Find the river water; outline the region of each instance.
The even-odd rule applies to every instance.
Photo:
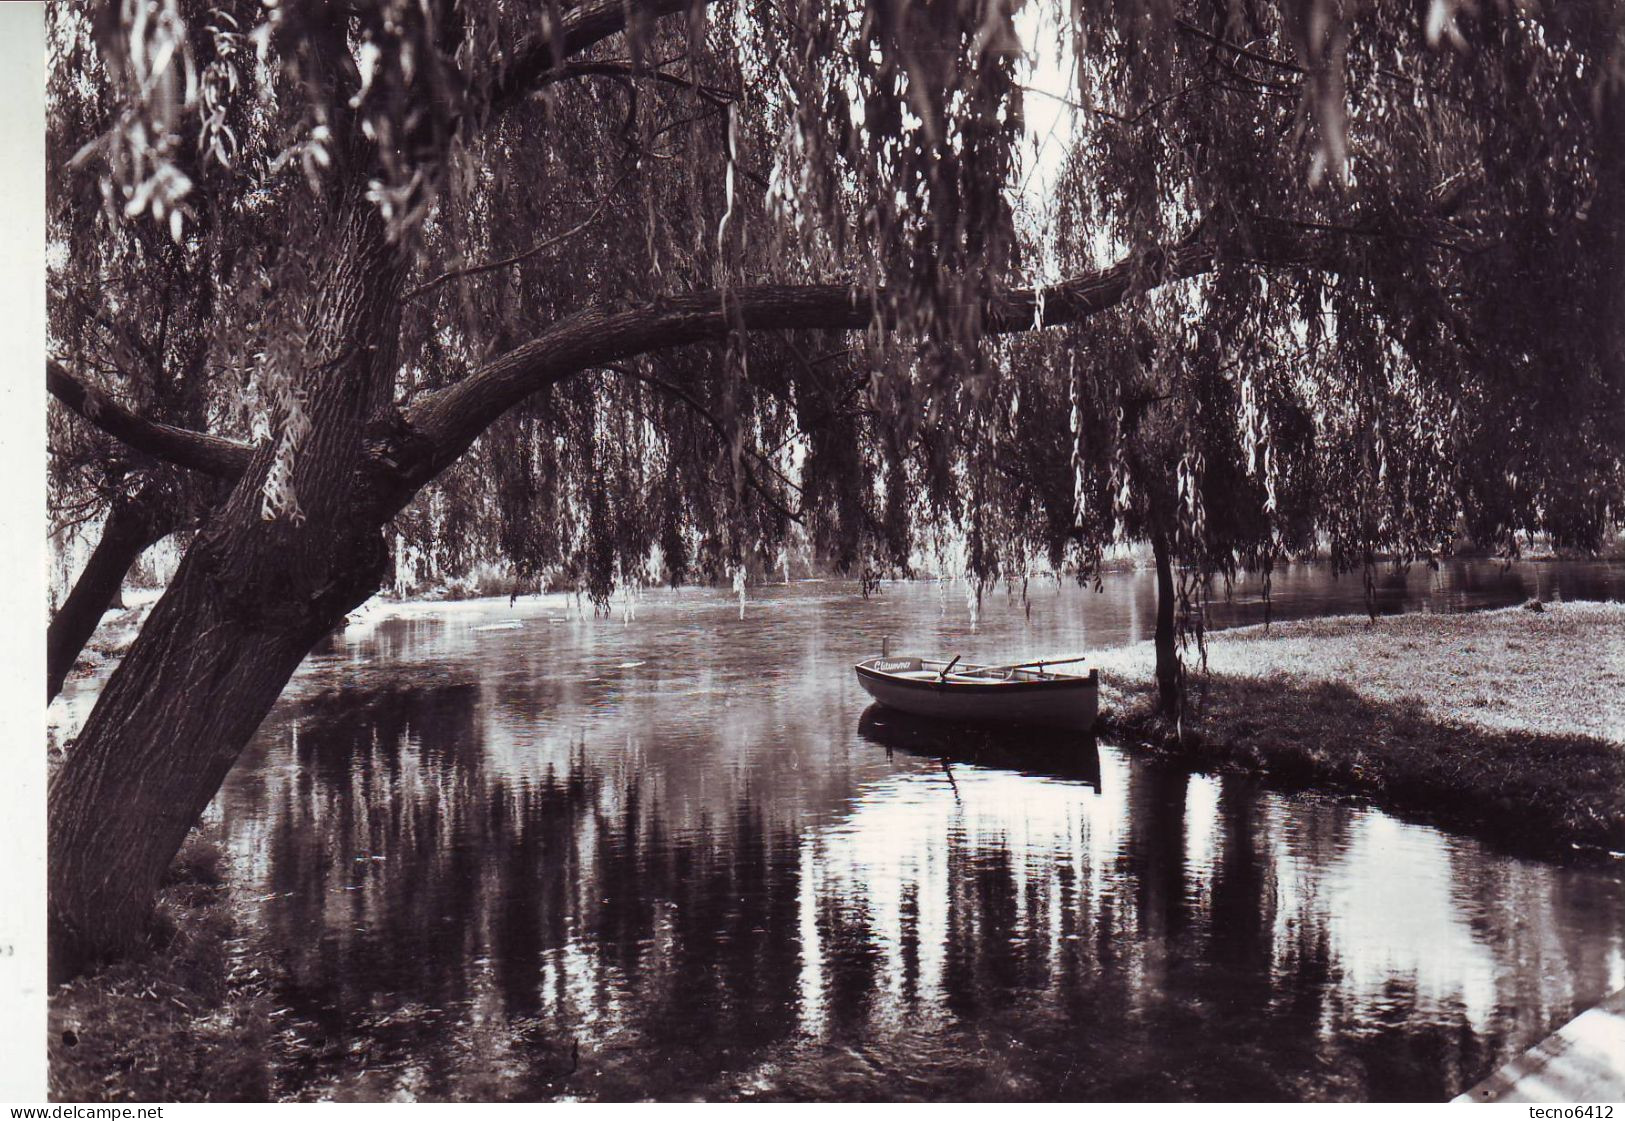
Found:
[[[307,662],[209,811],[224,837],[257,958],[270,961],[284,1096],[353,1099],[597,1098],[1447,1099],[1625,980],[1625,872],[1523,859],[1344,800],[1159,765],[1109,743],[1049,768],[948,763],[869,706],[849,667],[891,635],[893,649],[1015,660],[1113,645],[1149,635],[1155,591],[1148,574],[1118,574],[1100,592],[1050,585],[985,596],[974,624],[961,585],[893,584],[868,600],[835,581],[752,588],[745,609],[721,590],[649,593],[631,621],[572,619],[561,599],[443,605],[359,625]],[[1544,598],[1625,598],[1620,566],[1459,564],[1382,583],[1379,610],[1455,610]],[[1361,581],[1300,567],[1275,579],[1276,618],[1362,610]],[[1213,610],[1217,626],[1262,619],[1258,588],[1246,584]]]

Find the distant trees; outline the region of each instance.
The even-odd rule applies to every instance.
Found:
[[[50,788],[52,970],[64,977],[130,943],[170,857],[307,650],[388,574],[390,530],[450,550],[493,540],[521,572],[565,571],[600,601],[659,552],[671,574],[717,574],[777,547],[795,522],[842,568],[892,570],[945,525],[965,534],[973,578],[1020,572],[1034,555],[1088,573],[1117,533],[1163,541],[1164,572],[1268,565],[1314,524],[1350,564],[1382,546],[1422,554],[1456,507],[1501,536],[1537,524],[1584,543],[1619,514],[1619,299],[1619,162],[1620,18],[1614,4],[1576,4],[1547,15],[1379,4],[1351,20],[1327,0],[1185,8],[1124,2],[1070,27],[1082,113],[1048,241],[1023,239],[1011,210],[1024,103],[1013,9],[999,0],[879,0],[837,9],[805,0],[275,3],[123,0],[52,7],[52,393],[139,458],[203,477],[199,524],[174,579],[105,689]],[[1536,307],[1514,315],[1511,267],[1537,269]],[[1495,425],[1515,434],[1507,461],[1491,461]],[[1045,252],[1058,273],[1031,284]]]

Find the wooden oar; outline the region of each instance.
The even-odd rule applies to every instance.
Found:
[[[1088,655],[1058,659],[1045,659],[1023,663],[996,666],[987,668],[989,672],[1029,668],[1071,664],[1088,660]]]

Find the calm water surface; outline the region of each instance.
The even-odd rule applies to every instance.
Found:
[[[1117,575],[1102,594],[1054,586],[984,599],[975,631],[959,586],[893,585],[868,601],[838,582],[754,588],[742,621],[732,596],[706,591],[649,594],[631,622],[570,620],[558,600],[462,604],[358,626],[304,667],[210,811],[224,832],[256,946],[271,962],[283,1042],[294,1043],[279,1091],[298,1098],[677,1098],[1444,1099],[1625,980],[1625,874],[1510,858],[1481,844],[1338,800],[1155,765],[1106,743],[1063,764],[1008,767],[949,762],[868,705],[849,668],[891,634],[894,648],[1007,659],[1115,645],[1149,635],[1154,591],[1148,575]],[[1543,597],[1625,598],[1620,567],[1460,565],[1387,582],[1377,593],[1381,610],[1460,609]],[[1276,618],[1360,610],[1361,584],[1300,568],[1275,581]],[[1261,619],[1257,589],[1242,586],[1218,623]]]

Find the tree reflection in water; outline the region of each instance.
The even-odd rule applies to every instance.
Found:
[[[278,1085],[287,1096],[361,1098],[680,1098],[1447,1099],[1623,978],[1625,898],[1618,873],[1512,859],[1476,843],[1329,798],[1272,792],[1245,778],[1193,775],[1111,747],[1032,762],[886,740],[853,692],[831,690],[816,629],[801,649],[780,629],[781,678],[735,705],[747,667],[732,654],[681,669],[647,666],[636,690],[624,685],[619,648],[572,650],[575,662],[606,667],[567,681],[544,671],[550,647],[511,647],[476,664],[450,656],[398,665],[378,681],[309,692],[280,708],[218,806],[256,946],[270,959],[290,1057]]]

